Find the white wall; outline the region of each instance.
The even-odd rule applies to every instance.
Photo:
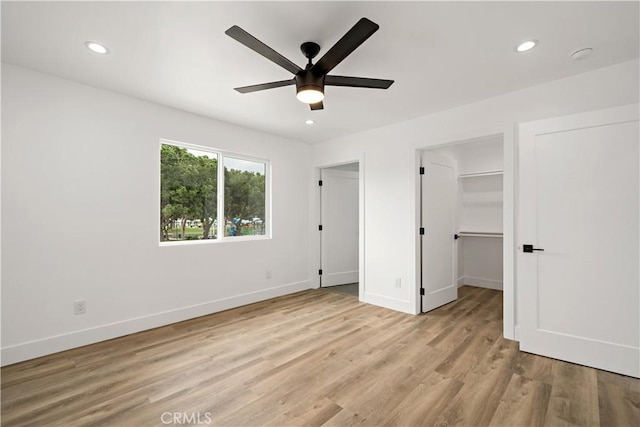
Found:
[[[310,146],[78,84],[3,63],[2,80],[2,362],[6,364],[296,291],[309,288],[309,204],[299,194],[306,194],[313,178]],[[191,143],[269,159],[272,165],[273,239],[267,240],[159,247],[159,138]],[[73,300],[86,298],[88,313],[77,316],[73,314]],[[272,271],[272,279],[265,279],[266,270]]]
[[[469,232],[503,232],[503,192],[502,190],[504,179],[502,175],[490,175],[460,179],[461,199],[461,205],[459,223],[459,230]]]
[[[490,237],[473,237],[468,236],[459,239],[459,272],[458,285],[468,285],[499,290],[503,290],[503,242],[502,238]]]
[[[510,216],[504,218],[505,242],[509,250],[505,252],[505,336],[513,338],[514,312],[514,228],[513,195],[515,155],[514,126],[520,122],[638,102],[639,84],[639,61],[635,60],[503,95],[472,104],[390,126],[352,135],[314,146],[314,162],[317,167],[360,158],[361,176],[364,180],[364,225],[366,236],[363,246],[365,286],[363,300],[410,313],[417,313],[419,309],[417,256],[417,150],[450,142],[482,137],[502,133],[505,139],[505,187],[505,206],[512,206]],[[394,287],[394,277],[402,277],[403,288]]]

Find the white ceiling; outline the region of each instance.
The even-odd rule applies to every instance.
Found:
[[[2,2],[2,7],[2,60],[124,94],[301,141],[313,143],[401,121],[639,57],[639,2],[192,2]],[[295,85],[244,95],[234,92],[234,87],[292,78],[288,72],[223,34],[231,25],[238,25],[300,66],[306,64],[298,46],[305,41],[315,41],[322,47],[319,57],[364,15],[381,26],[379,30],[330,74],[395,79],[389,90],[326,87],[325,110],[312,112],[295,98]],[[110,49],[110,55],[101,56],[88,51],[83,43],[88,40],[99,41]],[[514,53],[516,43],[531,38],[539,39],[539,46],[526,54]],[[582,61],[570,60],[569,53],[582,47],[594,47],[594,55]],[[307,118],[315,119],[316,125],[304,125]]]

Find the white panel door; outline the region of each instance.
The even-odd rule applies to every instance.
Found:
[[[422,155],[422,165],[425,169],[422,179],[422,193],[421,197],[422,225],[424,232],[422,239],[422,284],[424,291],[422,298],[422,311],[427,312],[457,299],[456,260],[456,245],[454,239],[456,228],[457,179],[454,161],[450,158],[425,151]]]
[[[520,348],[525,351],[636,377],[640,377],[640,330],[639,221],[640,165],[638,107],[630,106],[523,124],[520,128],[519,176],[520,212],[518,267],[518,309],[520,313]],[[523,252],[525,243],[540,251]]]
[[[359,222],[359,183],[358,172],[327,169],[321,171],[323,184],[321,188],[321,265],[322,271],[321,286],[325,287],[358,282],[359,267],[358,244]]]

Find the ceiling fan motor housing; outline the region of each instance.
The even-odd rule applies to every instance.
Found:
[[[295,75],[296,89],[297,93],[306,90],[316,90],[324,93],[325,75],[318,76],[314,74],[311,70],[305,70]]]

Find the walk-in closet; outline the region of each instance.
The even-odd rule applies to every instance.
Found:
[[[423,312],[457,299],[457,291],[451,288],[467,285],[498,290],[503,290],[503,136],[494,136],[423,151],[422,159],[421,205],[422,215],[422,283],[425,290],[423,301]]]

